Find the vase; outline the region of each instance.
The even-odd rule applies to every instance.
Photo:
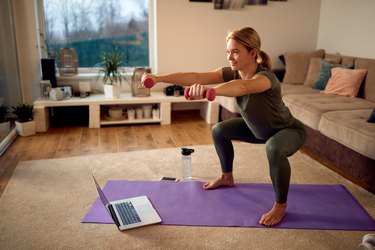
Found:
[[[137,97],[145,97],[150,96],[150,89],[147,88],[143,85],[141,81],[142,77],[145,72],[150,73],[151,73],[151,70],[148,68],[135,68],[134,72],[133,73],[131,84],[132,96]]]

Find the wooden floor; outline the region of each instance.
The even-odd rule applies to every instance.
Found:
[[[199,115],[199,111],[172,111],[172,123],[168,125],[152,124],[140,125],[109,126],[98,129],[92,129],[85,127],[73,127],[51,128],[45,133],[37,133],[36,135],[27,137],[18,137],[0,158],[0,198],[19,161],[56,158],[95,154],[114,152],[120,152],[149,149],[153,149],[194,145],[199,145],[212,144],[212,140],[211,131],[212,125],[206,123]]]

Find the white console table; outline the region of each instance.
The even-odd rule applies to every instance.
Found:
[[[158,122],[162,124],[171,124],[171,119],[172,103],[187,103],[196,102],[200,104],[200,113],[207,123],[212,124],[218,122],[219,114],[219,103],[215,101],[211,102],[204,100],[197,100],[191,101],[187,100],[182,96],[177,97],[171,96],[167,96],[162,92],[151,92],[151,95],[147,97],[134,97],[129,93],[122,93],[120,98],[116,99],[107,99],[104,94],[94,94],[85,98],[75,97],[59,101],[52,101],[48,99],[39,99],[34,102],[34,109],[35,113],[34,118],[36,122],[36,132],[44,132],[48,130],[49,126],[49,114],[48,109],[52,107],[83,106],[89,106],[89,128],[100,128],[101,125],[120,124],[143,123],[153,123]],[[160,115],[159,119],[155,118],[127,120],[129,119],[115,120],[104,119],[101,113],[101,106],[120,105],[127,105],[132,106],[141,105],[143,104],[148,104],[157,105],[160,111]]]

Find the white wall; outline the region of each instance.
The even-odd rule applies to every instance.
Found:
[[[250,26],[257,30],[262,40],[262,49],[268,53],[272,59],[274,68],[282,66],[277,57],[287,51],[297,51],[312,50],[316,48],[317,44],[320,10],[320,0],[289,0],[285,2],[269,1],[267,6],[247,6],[242,10],[213,10],[213,3],[195,3],[188,0],[156,0],[157,26],[157,56],[158,72],[162,73],[178,71],[201,71],[210,70],[227,65],[225,50],[226,46],[225,39],[228,30],[239,27]]]
[[[336,53],[351,56],[371,58],[375,58],[375,32],[374,28],[375,20],[375,0],[322,0],[321,9],[321,14],[318,38],[318,47],[325,48],[327,52]]]

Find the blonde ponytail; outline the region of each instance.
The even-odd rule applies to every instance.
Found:
[[[256,62],[263,67],[268,68],[266,69],[271,70],[272,68],[272,64],[270,58],[267,53],[261,50],[260,50],[257,56]]]

